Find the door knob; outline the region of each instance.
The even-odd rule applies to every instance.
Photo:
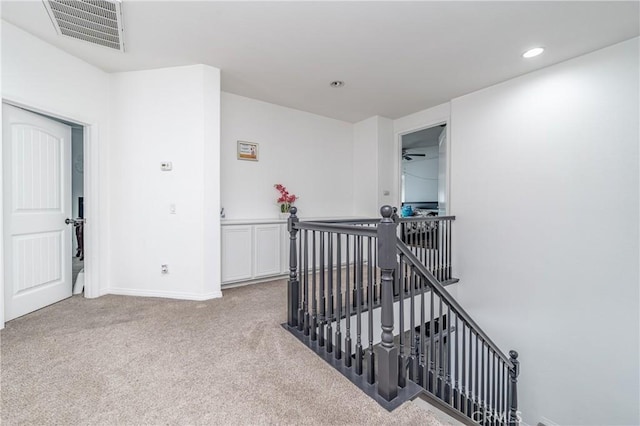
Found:
[[[66,218],[65,220],[65,224],[70,224],[79,225],[84,223],[86,219],[82,218],[74,219]]]

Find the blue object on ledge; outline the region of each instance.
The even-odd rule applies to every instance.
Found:
[[[411,205],[403,205],[401,209],[401,216],[404,217],[408,217],[413,216],[413,210]]]

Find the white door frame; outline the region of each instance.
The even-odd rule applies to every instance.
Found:
[[[99,254],[99,228],[102,223],[100,216],[99,202],[101,198],[100,189],[100,151],[98,147],[98,136],[97,125],[85,117],[75,116],[68,116],[49,109],[40,108],[32,103],[24,102],[18,99],[3,96],[2,102],[17,107],[82,125],[84,129],[83,135],[84,167],[83,183],[84,187],[83,193],[85,197],[84,210],[85,216],[88,220],[85,226],[86,231],[84,237],[85,271],[84,297],[94,298],[103,294],[100,284],[100,271],[104,270],[101,264],[102,258]],[[0,244],[0,329],[4,328],[5,321],[4,298],[4,253]],[[4,213],[0,229],[0,240],[4,241]],[[0,200],[0,211],[3,211],[3,200]],[[3,187],[2,177],[0,173],[0,188]],[[2,150],[0,150],[0,164],[2,160]]]
[[[400,130],[395,132],[395,148],[397,172],[397,194],[396,205],[401,208],[402,180],[402,136],[443,124],[446,124],[446,150],[447,154],[446,163],[445,180],[446,214],[451,215],[450,187],[451,165],[451,125],[450,116],[440,117],[429,120],[417,126]]]

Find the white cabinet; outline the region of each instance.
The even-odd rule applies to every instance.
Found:
[[[222,264],[222,285],[274,277],[285,277],[289,274],[290,248],[290,237],[285,220],[271,219],[249,219],[245,220],[222,220],[222,237],[221,242]],[[341,255],[339,261],[337,254],[338,240],[334,235],[332,245],[332,263],[334,268],[340,263],[344,264],[346,260],[348,247],[350,259],[353,260],[355,237],[350,237],[348,246],[345,236],[341,236]],[[329,246],[327,233],[315,232],[315,266],[320,267],[320,240],[324,234],[324,264],[329,265]],[[314,249],[313,238],[314,232],[308,231],[308,268],[312,267]],[[365,260],[368,255],[368,238],[363,237],[363,253]],[[304,230],[297,233],[297,239],[304,238]],[[297,257],[296,261],[300,262],[300,253],[296,252]],[[298,265],[299,271],[304,265]],[[371,239],[372,244],[377,240]]]
[[[221,252],[222,256],[222,284],[226,284],[282,275],[285,263],[288,272],[288,260],[284,263],[283,256],[283,228],[286,232],[286,225],[280,221],[273,222],[233,224],[235,223],[222,224]]]
[[[223,226],[221,242],[222,244],[222,282],[231,282],[251,279],[253,274],[252,255],[251,250],[253,238],[253,226]]]
[[[281,254],[280,250],[281,228],[281,224],[267,224],[263,225],[254,225],[253,229],[254,233],[254,278],[272,275],[278,275],[281,271]]]

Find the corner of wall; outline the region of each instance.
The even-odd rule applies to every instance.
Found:
[[[220,70],[211,66],[202,65],[203,77],[203,121],[204,141],[203,150],[204,172],[204,190],[203,199],[204,213],[203,217],[204,223],[203,243],[204,247],[203,270],[203,296],[211,295],[207,298],[221,297],[221,257],[220,248],[221,242],[220,219],[220,198],[221,184],[220,169],[221,107]]]

